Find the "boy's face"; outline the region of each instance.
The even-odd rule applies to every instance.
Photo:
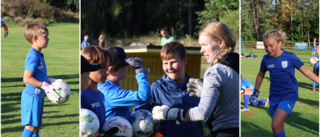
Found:
[[[223,44],[221,42],[212,40],[207,36],[205,35],[200,35],[199,38],[199,43],[201,46],[201,48],[200,52],[203,53],[204,56],[208,63],[212,63],[214,58],[218,53],[219,52],[223,49]]]
[[[167,37],[168,36],[168,32],[163,30],[160,31],[162,32],[160,32],[162,37]]]
[[[270,56],[277,57],[281,55],[281,48],[282,42],[280,41],[281,42],[277,42],[275,38],[271,37],[272,38],[266,38],[264,41],[265,50]]]
[[[126,72],[127,66],[123,66],[125,67],[121,67],[118,71],[117,73],[116,71],[116,78],[117,76],[115,83],[116,85],[120,85],[120,82],[126,77],[126,73],[124,72]]]
[[[85,72],[81,74],[81,91],[86,89],[89,82],[90,78],[89,76],[90,72]]]
[[[49,41],[48,34],[42,34],[40,37],[36,38],[33,39],[33,44],[37,47],[43,49],[41,48],[46,48],[48,44]]]
[[[178,56],[179,55],[174,55],[173,57],[168,59],[169,60],[162,60],[162,66],[163,70],[168,77],[173,80],[177,83],[185,83],[185,67],[187,64],[187,56],[185,59],[181,60]]]
[[[90,72],[90,75],[89,76],[92,81],[99,83],[105,83],[105,82],[107,78],[108,73],[108,69],[106,68],[100,68],[98,71]]]

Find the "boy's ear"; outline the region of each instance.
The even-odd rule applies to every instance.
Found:
[[[114,76],[115,73],[114,68],[115,67],[109,66],[108,69],[108,73],[109,71],[108,75],[110,75]]]
[[[35,43],[36,43],[38,38],[35,36],[32,37],[32,42]]]
[[[188,61],[188,57],[186,56],[183,60],[183,62],[182,62],[184,66],[186,66]]]

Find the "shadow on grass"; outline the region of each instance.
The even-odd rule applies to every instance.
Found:
[[[303,98],[299,98],[299,102],[301,102],[307,104],[311,106],[313,106],[319,109],[319,102],[315,100],[305,99]]]
[[[241,136],[246,137],[256,137],[258,135],[262,136],[261,135],[269,136],[273,135],[272,132],[269,131],[262,128],[260,128],[258,124],[251,123],[243,121],[241,121]]]
[[[304,88],[304,89],[312,91],[312,82],[310,79],[310,83],[302,82],[298,82],[299,89],[300,88]]]
[[[310,133],[318,136],[319,134],[319,130],[318,132],[319,126],[319,125],[318,121],[311,121],[307,119],[300,117],[301,114],[297,112],[292,112],[290,116],[285,120],[285,125],[288,124],[295,128],[300,129],[301,129],[306,132],[308,132]],[[303,100],[308,104],[317,103],[319,102],[311,100],[305,99],[301,99]],[[270,115],[269,108],[263,107],[259,107],[257,108],[265,110],[270,118],[271,118]],[[271,124],[270,127],[271,129]]]
[[[319,136],[319,125],[318,121],[311,121],[307,119],[300,117],[300,113],[294,112],[292,112],[290,116],[285,120],[285,123],[290,125],[294,127],[302,130],[306,132],[308,132],[317,136]]]
[[[79,78],[79,74],[71,74],[67,75],[48,75],[48,77],[51,77],[65,80],[68,79]],[[1,78],[1,82],[3,83],[18,82],[23,82],[23,77],[18,77],[16,78]],[[76,82],[71,82],[70,85],[71,83],[74,84],[80,84]]]

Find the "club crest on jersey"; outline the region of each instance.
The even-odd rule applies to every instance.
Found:
[[[283,68],[287,68],[288,64],[288,61],[282,61],[281,63]]]

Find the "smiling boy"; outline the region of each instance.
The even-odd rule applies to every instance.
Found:
[[[165,74],[158,80],[151,85],[152,96],[153,98],[149,103],[139,106],[135,107],[135,110],[144,109],[151,111],[154,106],[162,105],[166,105],[172,107],[184,109],[188,109],[196,106],[199,104],[200,98],[194,97],[190,97],[186,87],[188,82],[190,78],[185,72],[185,68],[188,60],[185,47],[180,43],[176,42],[172,42],[165,45],[161,50],[162,67]],[[180,125],[177,125],[175,121],[161,121],[160,127],[158,132],[163,135],[166,136],[185,137],[204,136],[202,127],[201,122],[180,122]]]

